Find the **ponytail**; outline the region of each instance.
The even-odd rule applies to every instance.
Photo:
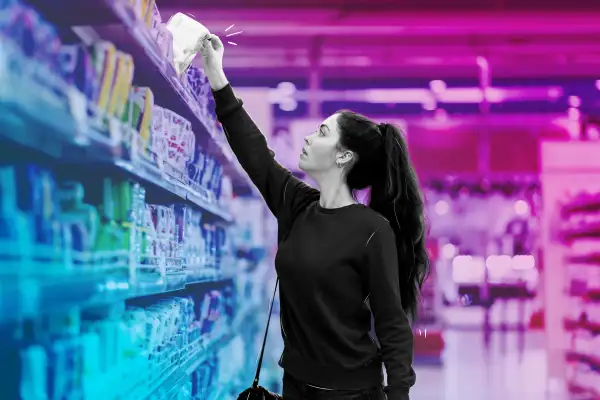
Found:
[[[356,153],[358,161],[347,173],[346,182],[351,190],[356,191],[370,187],[369,206],[388,220],[395,234],[399,265],[399,278],[402,306],[408,316],[414,321],[417,317],[422,285],[429,274],[429,260],[426,250],[426,225],[424,217],[424,201],[415,171],[410,159],[405,138],[401,131],[392,124],[376,124],[364,116],[350,111],[339,111],[338,123],[341,133],[340,146]]]
[[[409,317],[414,321],[417,317],[422,286],[430,271],[429,259],[426,249],[426,225],[424,215],[424,201],[415,171],[410,159],[405,138],[401,131],[395,126],[391,124],[379,124],[378,128],[383,138],[383,149],[385,156],[380,165],[380,173],[375,173],[371,186],[369,206],[388,220],[395,233],[399,264],[399,276],[400,290],[403,308]]]

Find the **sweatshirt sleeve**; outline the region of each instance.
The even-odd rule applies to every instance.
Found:
[[[398,259],[394,233],[390,225],[386,224],[373,233],[367,243],[368,285],[370,292],[370,305],[374,318],[375,331],[380,344],[383,361],[386,369],[388,386],[385,388],[388,400],[409,400],[409,391],[416,381],[414,371],[412,367],[413,355],[413,334],[408,318],[402,307],[401,300],[399,282]]]
[[[266,139],[252,119],[244,109],[242,100],[236,97],[230,84],[222,89],[213,92],[216,104],[216,110],[217,116],[224,129],[228,141],[239,162],[261,194],[272,213],[279,219],[286,214],[292,217],[304,207],[308,202],[318,198],[319,192],[293,176],[291,172],[280,165],[274,158],[274,154],[268,147]]]

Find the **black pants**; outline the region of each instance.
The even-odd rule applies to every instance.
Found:
[[[316,388],[299,381],[285,372],[283,380],[283,400],[385,400],[386,398],[382,386],[380,385],[371,388],[358,390],[328,390]]]

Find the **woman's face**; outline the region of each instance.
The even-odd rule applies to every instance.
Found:
[[[340,136],[337,121],[338,114],[333,114],[322,122],[315,132],[305,138],[303,149],[300,155],[299,168],[309,174],[312,172],[322,172],[333,168],[337,168],[336,163],[336,159],[341,153],[338,147]]]

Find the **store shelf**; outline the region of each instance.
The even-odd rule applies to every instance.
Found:
[[[118,49],[133,56],[135,67],[134,85],[150,87],[155,95],[156,104],[167,107],[191,122],[198,141],[207,151],[222,163],[226,175],[231,177],[237,194],[256,194],[254,187],[245,171],[240,166],[230,148],[222,131],[217,128],[216,121],[211,121],[207,115],[203,115],[199,104],[183,86],[174,69],[160,51],[145,25],[136,18],[128,2],[120,0],[95,0],[85,8],[98,13],[99,17],[97,21],[88,18],[81,21],[74,20],[74,14],[57,12],[57,10],[82,8],[78,0],[60,0],[58,5],[53,1],[51,6],[46,0],[33,0],[29,2],[34,5],[50,20],[60,26],[74,26],[73,31],[87,44],[99,39],[107,40],[115,44]]]
[[[73,89],[56,77],[52,79],[52,75],[48,70],[45,84],[41,84],[32,79],[27,69],[18,71],[7,67],[0,78],[0,139],[8,142],[12,142],[54,158],[62,163],[76,167],[87,165],[87,169],[100,167],[110,173],[119,173],[140,182],[150,191],[161,191],[161,198],[194,204],[224,222],[232,222],[232,216],[211,201],[209,195],[193,189],[178,181],[149,163],[130,161],[122,159],[120,146],[112,142],[106,134],[94,128],[93,120],[83,125],[75,120],[71,111],[76,105],[81,103],[81,96]],[[38,67],[21,56],[17,48],[10,48],[10,42],[4,42],[5,50],[13,58],[21,58],[18,62],[25,67],[29,67],[33,70]],[[115,123],[112,129],[126,129]]]
[[[246,263],[230,253],[240,232],[229,209],[237,210],[236,201],[254,202],[257,192],[229,147],[224,132],[209,109],[210,93],[195,94],[165,59],[145,25],[136,18],[128,0],[23,0],[9,3],[4,10],[13,17],[0,37],[0,153],[5,198],[0,233],[0,325],[5,347],[13,357],[9,362],[15,371],[37,370],[42,380],[27,380],[25,374],[10,374],[1,380],[7,397],[90,398],[129,400],[173,400],[183,396],[205,400],[222,400],[234,392],[249,371],[241,370],[238,378],[223,376],[222,364],[231,362],[232,340],[254,341],[254,326],[263,306],[238,293],[237,266]],[[109,40],[119,51],[113,66],[107,54],[78,45]],[[254,283],[248,273],[241,281],[246,294]],[[67,365],[73,358],[86,368],[71,368]],[[100,94],[90,86],[101,85]],[[132,56],[135,71],[129,71]]]
[[[600,371],[600,357],[593,355],[583,354],[575,352],[567,352],[567,360],[572,361],[580,362],[588,365],[594,369]]]
[[[22,319],[34,318],[40,315],[48,315],[64,312],[73,309],[84,309],[99,306],[108,305],[130,299],[167,293],[182,290],[192,285],[219,285],[233,278],[208,269],[200,276],[196,273],[180,279],[171,280],[168,273],[165,279],[160,278],[134,285],[129,282],[129,268],[124,267],[102,268],[79,270],[75,269],[52,273],[50,268],[41,273],[24,275],[2,274],[0,280],[0,324]]]
[[[600,323],[596,323],[587,321],[578,321],[567,319],[566,318],[564,326],[567,331],[572,331],[578,329],[589,331],[591,333],[596,335],[600,334]]]
[[[588,193],[577,196],[574,200],[567,204],[562,208],[562,216],[565,218],[577,213],[591,212],[595,212],[600,211],[600,198],[597,194],[593,195]]]
[[[574,399],[595,400],[600,399],[600,393],[575,383],[568,383],[568,390],[572,395]]]

